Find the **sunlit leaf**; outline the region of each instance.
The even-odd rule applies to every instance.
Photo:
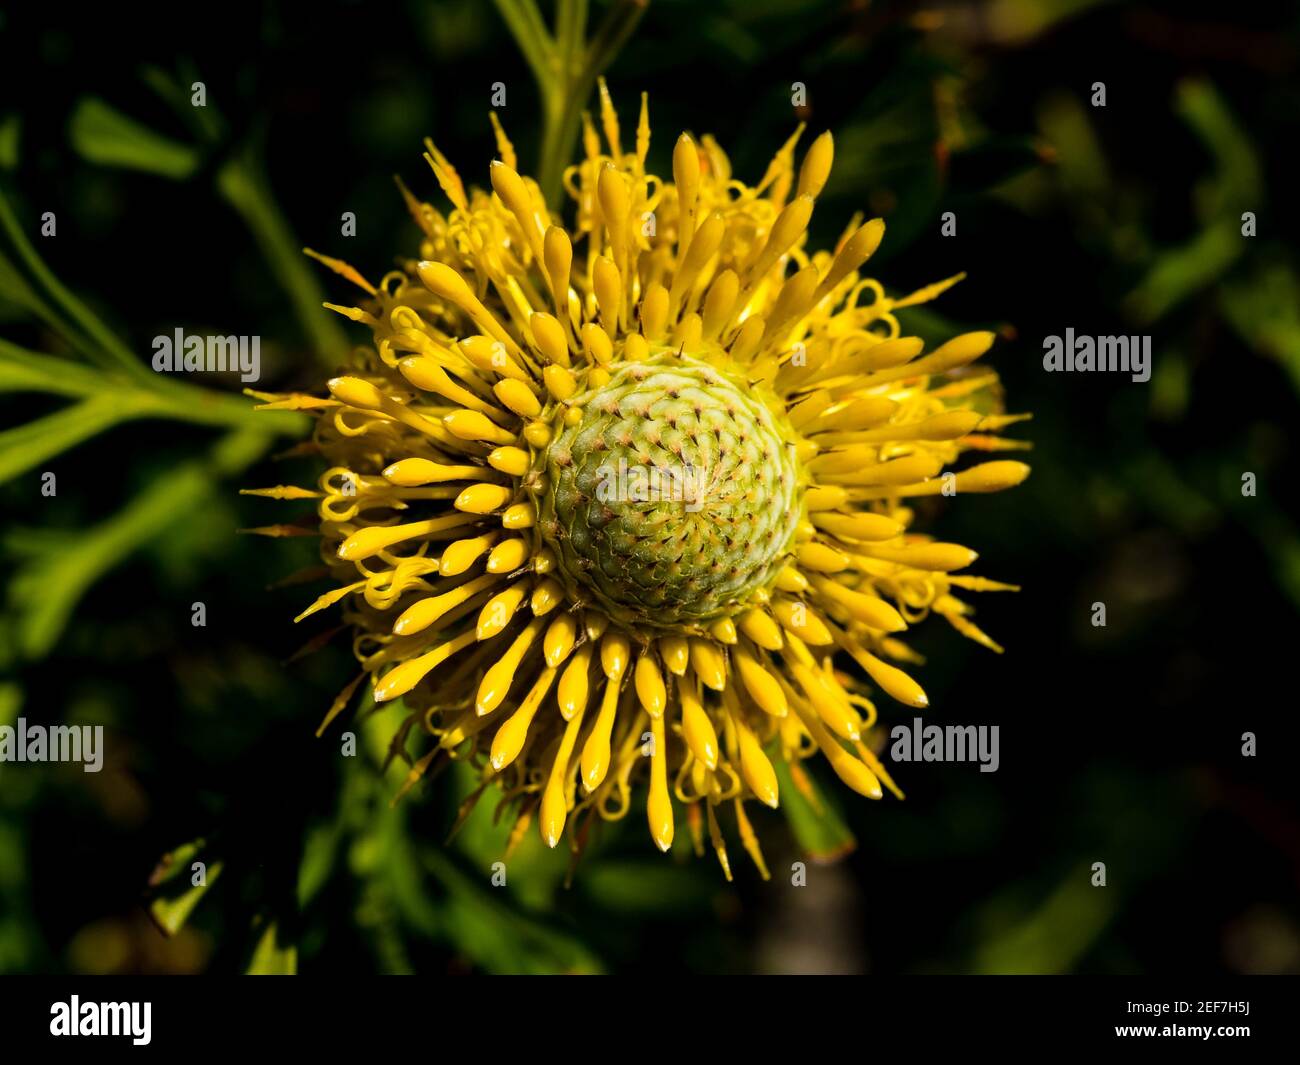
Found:
[[[856,849],[856,839],[845,823],[828,803],[813,779],[800,766],[793,769],[783,758],[772,760],[778,779],[780,805],[796,841],[807,857],[816,862],[832,862]],[[796,784],[796,773],[800,779]]]
[[[274,922],[267,926],[259,939],[246,972],[249,975],[294,975],[297,971],[297,950],[296,945],[281,942],[279,928]]]
[[[150,889],[153,895],[149,903],[149,914],[166,935],[175,935],[186,922],[196,906],[221,875],[223,862],[210,860],[205,853],[207,842],[200,838],[181,845],[162,857],[150,878]],[[195,884],[195,862],[203,861],[203,875],[200,883]]]
[[[982,944],[974,960],[974,971],[985,974],[1057,974],[1071,971],[1076,961],[1100,934],[1113,915],[1119,900],[1118,889],[1099,890],[1091,884],[1089,867],[1085,865],[1073,870],[1035,911],[1028,914],[1010,930]]]
[[[194,149],[159,134],[96,98],[85,98],[77,104],[70,123],[70,136],[74,149],[89,161],[103,165],[143,171],[174,180],[182,180],[192,175],[199,166],[199,155]]]

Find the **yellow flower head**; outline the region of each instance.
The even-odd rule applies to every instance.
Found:
[[[733,177],[728,159],[711,137],[677,139],[670,181],[645,171],[650,132],[644,98],[633,151],[624,151],[617,117],[602,83],[601,135],[586,121],[583,160],[564,174],[577,217],[570,231],[546,207],[535,183],[517,172],[513,148],[499,125],[489,190],[470,188],[431,143],[426,157],[452,209],[444,212],[404,194],[423,235],[419,258],[372,285],[345,263],[323,260],[368,292],[360,308],[334,308],[373,330],[373,341],[329,387],[332,398],[263,397],[320,415],[314,443],[330,465],[316,494],[281,487],[267,494],[318,495],[322,553],[337,584],[302,616],[340,602],[376,702],[402,699],[433,747],[413,764],[412,781],[439,758],[464,758],[503,792],[521,833],[533,818],[550,847],[568,833],[576,851],[589,818],[620,819],[644,780],[650,837],[667,851],[683,806],[698,851],[706,828],[729,876],[719,809],[729,805],[743,845],[766,873],[744,802],[779,805],[777,762],[796,763],[819,752],[846,785],[869,799],[897,789],[875,753],[876,692],[914,708],[928,705],[922,687],[892,662],[917,660],[899,637],[932,611],[983,644],[998,649],[970,620],[963,593],[1010,587],[961,572],[976,553],[911,531],[913,497],[988,492],[1017,484],[1029,471],[1021,462],[990,461],[947,472],[966,452],[1006,449],[996,375],[971,369],[994,336],[969,332],[926,353],[921,339],[902,335],[895,311],[938,295],[957,277],[897,300],[860,272],[885,233],[881,219],[850,225],[832,252],[809,250],[806,229],[832,165],[832,136],[817,137],[795,167],[797,130],[753,187]]]

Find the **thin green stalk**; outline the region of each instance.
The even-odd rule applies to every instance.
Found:
[[[634,31],[648,5],[648,0],[621,0],[609,12],[599,27],[585,51],[575,62],[572,80],[564,93],[563,107],[552,130],[548,129],[539,181],[549,204],[557,206],[561,192],[563,171],[571,162],[581,127],[581,116],[594,90],[598,77],[608,69]]]
[[[223,435],[210,449],[207,457],[176,465],[150,483],[127,506],[102,523],[82,530],[68,544],[50,547],[13,574],[8,593],[17,618],[17,643],[29,660],[43,657],[56,643],[74,614],[77,603],[95,582],[142,546],[163,536],[176,522],[209,502],[219,481],[238,475],[264,455],[271,439],[263,430],[245,429]]]
[[[306,416],[291,411],[258,411],[243,397],[216,391],[185,382],[162,379],[157,382],[148,415],[183,421],[193,424],[240,430],[260,430],[269,435],[302,436],[309,424]]]
[[[34,392],[68,396],[89,396],[100,390],[105,376],[96,369],[71,360],[29,350],[0,337],[0,393],[21,392]]]
[[[557,55],[562,72],[566,80],[573,73],[585,43],[588,13],[588,0],[559,0],[556,25]]]
[[[535,0],[495,0],[498,10],[530,67],[539,86],[546,97],[555,74],[554,60],[555,46],[548,33]]]
[[[0,222],[13,245],[33,276],[94,343],[122,369],[137,376],[146,372],[140,361],[97,316],[54,276],[26,237],[6,198],[0,192]]]
[[[69,360],[29,350],[0,338],[0,393],[32,392],[88,399],[103,399],[121,420],[142,417],[158,417],[229,429],[254,429],[278,435],[300,435],[307,425],[305,416],[291,412],[259,412],[243,397],[151,373],[141,378],[102,373]]]
[[[116,365],[112,359],[103,355],[96,346],[68,323],[58,312],[39,296],[10,260],[0,251],[0,285],[9,300],[29,311],[88,360],[100,366],[112,369]]]
[[[334,318],[323,310],[325,295],[274,201],[260,168],[245,153],[234,157],[218,172],[217,186],[220,193],[245,221],[266,258],[269,267],[288,294],[300,324],[321,363],[329,370],[335,370],[349,348],[346,334]]]
[[[138,400],[132,402],[101,395],[86,398],[35,420],[0,432],[0,483],[5,483],[124,421],[142,415],[144,405]]]
[[[587,25],[588,0],[558,0],[554,41],[543,26],[534,0],[496,0],[499,11],[534,73],[541,98],[543,129],[538,181],[547,202],[553,209],[559,207],[563,172],[572,159],[581,126],[581,116],[594,89],[598,77],[610,66],[646,11],[649,0],[616,0],[588,44],[584,39]]]

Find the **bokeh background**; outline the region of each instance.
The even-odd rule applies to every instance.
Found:
[[[486,184],[491,83],[508,87],[502,119],[525,165],[537,158],[539,121],[535,85],[496,7],[476,0],[384,5],[333,2],[62,16],[48,5],[13,5],[0,14],[0,498],[3,502],[0,722],[104,724],[109,752],[99,775],[71,766],[0,765],[0,972],[664,972],[1300,972],[1300,824],[1295,797],[1295,675],[1300,548],[1294,476],[1300,371],[1300,278],[1295,257],[1299,18],[1293,5],[1002,0],[982,4],[654,0],[607,77],[626,124],[649,91],[655,168],[664,173],[678,131],[714,132],[751,181],[800,119],[836,135],[836,169],[812,223],[819,242],[833,243],[854,210],[884,215],[889,230],[873,271],[898,292],[967,270],[968,279],[904,324],[926,336],[991,327],[1011,409],[1032,411],[1033,477],[1015,492],[947,501],[926,516],[948,538],[979,548],[978,573],[1023,585],[1019,595],[981,596],[979,623],[1008,649],[995,656],[934,621],[916,630],[933,721],[1000,725],[1001,769],[922,764],[898,769],[908,800],[873,804],[824,787],[825,816],[755,814],[775,880],[763,883],[734,844],[735,883],[684,844],[661,857],[636,817],[597,838],[566,889],[566,862],[528,833],[501,889],[488,882],[504,841],[488,803],[444,846],[466,780],[448,773],[391,808],[396,777],[375,768],[401,711],[356,721],[362,756],[340,758],[338,726],[319,741],[313,731],[352,670],[343,642],[294,657],[330,620],[290,621],[320,590],[277,583],[313,561],[314,542],[236,533],[298,516],[293,506],[238,496],[239,487],[313,481],[311,462],[287,457],[302,423],[247,413],[236,382],[207,376],[166,389],[133,371],[162,332],[260,334],[265,388],[312,387],[333,355],[367,334],[317,307],[352,300],[347,284],[297,254],[304,243],[377,275],[417,243],[392,175],[426,198],[438,195],[420,141],[430,135],[468,180]],[[1042,372],[1042,337],[1065,331],[1153,335],[1152,380]],[[197,853],[209,864],[206,891],[173,874]],[[811,858],[807,887],[789,885],[790,863]],[[794,81],[808,86],[808,107],[793,113]],[[341,212],[356,212],[356,236],[340,236]],[[957,235],[939,235],[943,211],[956,212]],[[1243,211],[1256,213],[1258,235],[1241,236]],[[39,235],[44,211],[56,213],[56,236]],[[40,494],[44,471],[57,474],[57,496]],[[1096,861],[1106,862],[1107,887],[1090,886]],[[1259,753],[1243,758],[1242,733],[1256,734]],[[209,106],[187,106],[199,79]]]

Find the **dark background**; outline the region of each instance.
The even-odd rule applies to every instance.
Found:
[[[926,510],[923,526],[982,552],[975,572],[1024,586],[1020,594],[979,596],[979,624],[1008,649],[994,656],[933,619],[917,630],[933,721],[1001,725],[1001,767],[900,766],[906,802],[867,803],[823,779],[837,817],[815,837],[773,812],[753,814],[776,878],[764,884],[733,840],[733,885],[711,858],[657,854],[638,815],[600,836],[566,890],[563,863],[529,832],[502,890],[488,883],[503,840],[486,801],[451,847],[441,846],[465,782],[447,775],[390,811],[393,782],[312,732],[352,670],[344,641],[285,665],[303,641],[333,625],[326,615],[291,624],[321,588],[270,586],[314,559],[313,541],[236,535],[311,509],[237,496],[238,487],[314,481],[310,462],[271,460],[292,438],[252,440],[242,460],[214,454],[222,430],[177,419],[129,421],[13,474],[4,485],[0,719],[106,725],[109,762],[98,776],[71,766],[0,765],[0,972],[422,971],[1300,972],[1294,659],[1300,591],[1300,540],[1292,480],[1300,364],[1300,281],[1289,234],[1296,234],[1297,17],[1293,5],[1184,3],[873,4],[656,0],[607,77],[627,131],[643,90],[650,92],[652,170],[665,174],[677,132],[715,133],[742,179],[755,181],[798,117],[836,134],[836,169],[812,223],[817,244],[832,244],[855,210],[884,215],[889,229],[872,271],[897,293],[967,270],[967,280],[904,323],[928,337],[974,327],[1000,330],[993,356],[1012,410],[1032,411],[1033,477],[1017,490]],[[0,15],[0,131],[4,195],[48,266],[145,359],[153,336],[176,329],[262,335],[263,388],[315,387],[323,341],[366,342],[362,326],[305,324],[286,291],[309,276],[325,300],[352,303],[348,284],[311,265],[281,267],[268,252],[280,236],[347,259],[374,280],[417,243],[392,175],[436,201],[420,140],[429,134],[469,183],[483,184],[495,149],[487,117],[492,82],[508,86],[502,119],[526,169],[536,160],[539,123],[533,79],[491,3],[254,5],[202,14],[63,15],[43,4]],[[1041,338],[1065,332],[1152,335],[1153,378],[1044,373]],[[220,873],[171,939],[149,922],[145,887],[161,855],[197,838]],[[185,176],[157,174],[155,142],[133,149],[134,166],[107,165],[91,97],[178,146]],[[76,357],[0,278],[0,336],[33,351]],[[63,407],[60,396],[13,389],[0,396],[0,465],[16,429]],[[233,161],[264,180],[279,220],[250,223],[220,186]],[[167,104],[150,69],[208,87],[207,128]],[[846,846],[857,845],[840,863],[810,865],[807,888],[792,889],[786,869],[803,854]],[[362,730],[364,753],[383,748],[395,720],[376,716]],[[792,114],[792,82],[807,84],[808,110]],[[41,212],[57,213],[57,237],[38,239]],[[340,237],[341,212],[357,213],[356,237]],[[58,497],[40,495],[44,470],[57,472]],[[939,236],[943,211],[957,213],[957,236]],[[1241,212],[1256,212],[1258,236],[1241,236]],[[191,626],[193,602],[206,603],[207,627]],[[1258,495],[1242,497],[1242,473],[1258,476]],[[1258,755],[1242,757],[1242,733],[1258,736]],[[885,725],[912,718],[885,707]]]

